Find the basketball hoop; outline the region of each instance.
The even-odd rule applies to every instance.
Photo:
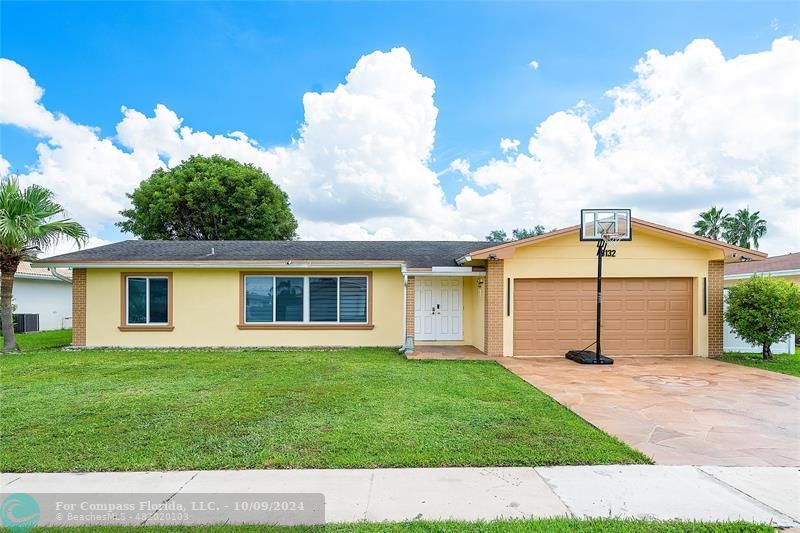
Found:
[[[631,215],[629,209],[583,209],[581,212],[581,220],[580,241],[588,241],[631,240]]]
[[[619,242],[632,240],[631,223],[631,209],[581,209],[580,241],[595,241],[597,245],[597,289],[596,312],[596,331],[595,342],[581,350],[571,350],[566,353],[567,358],[582,364],[613,364],[613,359],[603,355],[601,349],[602,274],[603,257],[616,257],[616,248]],[[587,349],[592,345],[596,346],[594,352]]]

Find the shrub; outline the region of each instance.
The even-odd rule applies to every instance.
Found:
[[[771,359],[770,345],[785,338],[790,334],[800,331],[800,288],[787,281],[758,275],[731,287],[728,291],[728,307],[724,318],[738,336],[750,343],[762,346],[762,353],[765,360]]]

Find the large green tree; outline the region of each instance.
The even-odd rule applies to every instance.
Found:
[[[0,315],[2,319],[3,345],[3,353],[17,351],[17,346],[13,323],[13,291],[14,279],[19,263],[24,260],[33,260],[42,249],[55,245],[63,238],[73,239],[80,247],[89,236],[83,226],[73,220],[66,218],[56,219],[64,214],[63,208],[54,201],[53,193],[47,189],[37,185],[21,188],[16,178],[11,178],[0,184]]]
[[[726,218],[723,223],[723,236],[726,241],[731,244],[746,248],[752,248],[757,250],[759,245],[759,239],[767,233],[767,223],[765,219],[760,218],[760,212],[756,211],[752,213],[747,208],[739,210],[733,215]]]
[[[791,333],[800,333],[800,288],[789,281],[758,275],[732,286],[728,291],[727,300],[728,307],[725,315],[725,319],[737,335],[749,343],[761,346],[764,360],[771,359],[771,345],[783,339]]]
[[[129,195],[133,207],[120,212],[126,219],[116,224],[122,229],[146,240],[164,239],[169,240],[289,240],[296,237],[297,222],[291,211],[288,196],[266,173],[254,166],[216,155],[211,157],[193,156],[172,169],[157,169]]]
[[[701,236],[713,239],[718,240],[722,237],[724,228],[725,221],[731,216],[724,213],[724,209],[713,206],[710,209],[699,214],[699,219],[694,223],[695,234]]]

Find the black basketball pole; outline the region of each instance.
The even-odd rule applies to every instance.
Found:
[[[606,254],[608,242],[605,237],[597,241],[597,269],[596,314],[596,337],[595,342],[580,350],[569,350],[565,355],[566,358],[581,364],[613,364],[613,359],[607,357],[602,354],[601,341],[602,298],[602,266],[603,258]],[[596,346],[594,352],[588,349],[593,344]]]
[[[601,359],[601,315],[602,293],[602,261],[605,251],[607,243],[604,238],[598,241],[597,252],[597,291],[596,314],[596,363],[600,365]]]

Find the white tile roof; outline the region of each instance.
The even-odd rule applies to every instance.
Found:
[[[35,279],[39,278],[44,279],[58,279],[46,268],[33,268],[30,263],[24,261],[19,264],[15,278],[16,277]],[[58,268],[57,271],[61,276],[70,279],[72,278],[72,273],[70,269],[64,268]]]

